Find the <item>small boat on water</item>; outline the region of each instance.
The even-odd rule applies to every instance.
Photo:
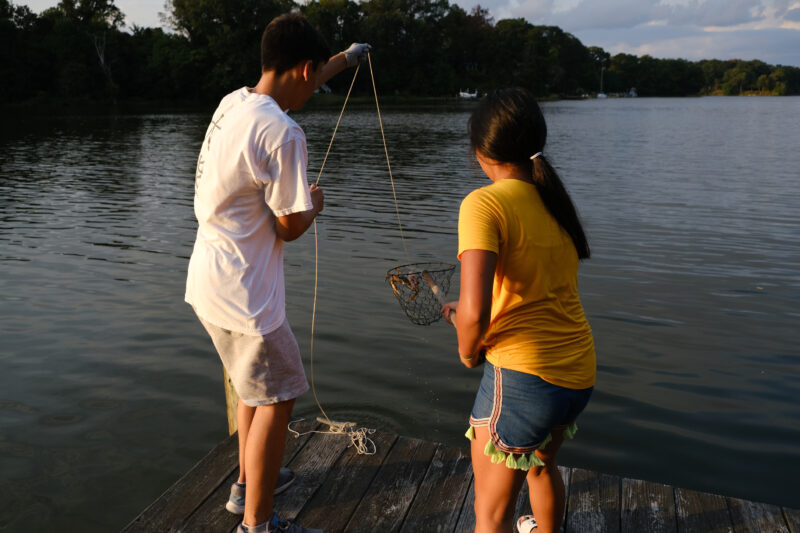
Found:
[[[478,95],[478,93],[477,89],[473,92],[469,92],[469,89],[465,90],[467,91],[460,90],[458,96],[463,99],[476,99]]]

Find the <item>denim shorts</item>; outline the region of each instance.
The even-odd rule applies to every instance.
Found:
[[[471,427],[487,426],[493,443],[497,449],[503,452],[517,454],[528,454],[544,443],[551,431],[574,423],[589,401],[593,388],[575,390],[554,385],[535,375],[496,367],[486,361],[483,376],[470,417]]]

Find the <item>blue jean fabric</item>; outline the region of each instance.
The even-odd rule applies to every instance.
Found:
[[[553,429],[567,426],[573,423],[586,406],[594,388],[575,390],[554,385],[535,375],[496,367],[487,361],[484,366],[484,372],[470,418],[470,426],[488,426],[492,441],[497,449],[507,453],[528,454],[543,443]]]

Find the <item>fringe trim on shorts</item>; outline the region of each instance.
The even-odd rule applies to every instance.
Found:
[[[521,454],[507,453],[497,449],[490,437],[484,449],[484,454],[491,458],[491,462],[495,464],[505,463],[506,467],[526,471],[533,467],[545,466],[545,464],[541,459],[537,457],[534,450],[527,454]],[[565,438],[573,439],[578,429],[577,424],[573,422],[565,429],[564,434]],[[471,424],[464,436],[468,439],[473,441],[476,437],[474,428]],[[553,438],[549,433],[545,440],[536,448],[541,450],[545,448]]]

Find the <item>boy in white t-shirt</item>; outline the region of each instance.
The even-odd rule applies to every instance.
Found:
[[[243,516],[240,533],[282,531],[299,533],[315,531],[279,519],[272,511],[273,494],[289,486],[295,474],[280,467],[293,400],[309,389],[303,368],[297,343],[286,319],[283,268],[283,242],[296,239],[307,230],[324,205],[323,191],[314,185],[308,186],[306,177],[307,155],[305,133],[285,112],[300,109],[320,85],[349,66],[354,66],[365,57],[370,45],[356,44],[332,57],[324,40],[301,14],[293,13],[279,16],[268,25],[262,37],[262,75],[256,87],[238,89],[222,99],[207,130],[197,164],[194,205],[199,228],[189,265],[185,297],[210,335],[239,396],[237,415],[239,434],[240,475],[226,508]]]

